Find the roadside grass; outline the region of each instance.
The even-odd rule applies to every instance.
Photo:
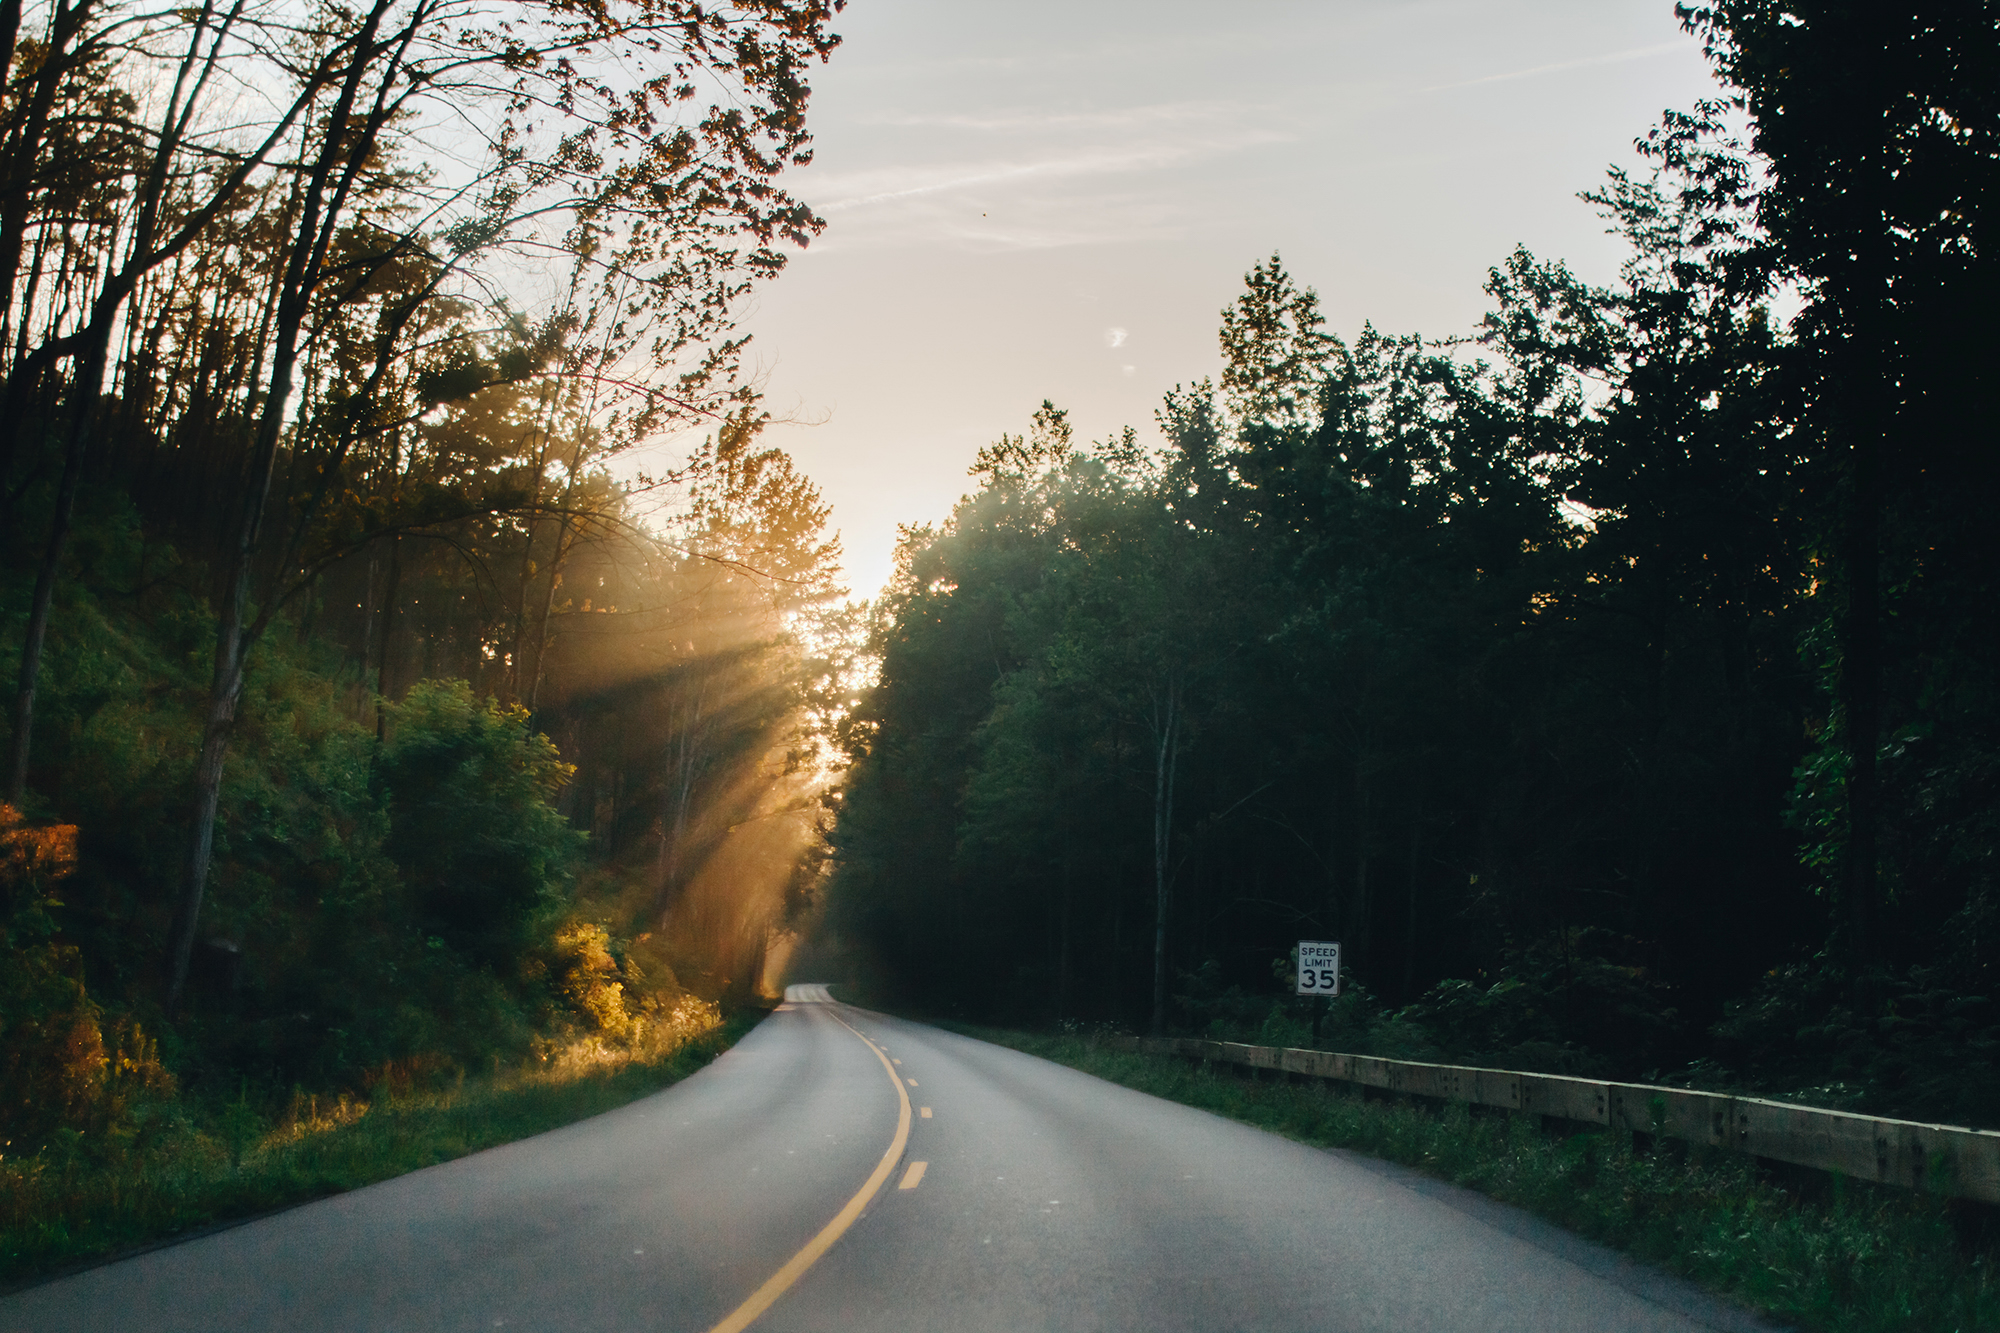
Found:
[[[766,1014],[752,1009],[717,1022],[712,1007],[700,1005],[675,1022],[659,1023],[639,1041],[613,1044],[590,1038],[546,1045],[523,1065],[474,1076],[404,1068],[384,1070],[370,1097],[293,1095],[283,1114],[268,1122],[243,1097],[196,1122],[178,1102],[142,1109],[130,1140],[107,1148],[70,1137],[25,1160],[0,1160],[0,1288],[24,1285],[107,1256],[362,1186],[556,1128],[624,1105],[692,1074],[734,1044]]]
[[[1555,1136],[1523,1116],[1474,1114],[1463,1104],[1436,1109],[1396,1101],[1366,1100],[1323,1082],[1289,1083],[1272,1074],[1256,1081],[1231,1069],[1102,1048],[1087,1036],[1031,1034],[945,1023],[950,1028],[1124,1085],[1321,1146],[1353,1149],[1473,1189],[1679,1274],[1783,1322],[1823,1333],[1963,1333],[2000,1329],[2000,1255],[1955,1220],[1945,1200],[1834,1180],[1823,1198],[1801,1197],[1760,1176],[1751,1160],[1716,1150],[1635,1146],[1634,1135],[1601,1131]]]

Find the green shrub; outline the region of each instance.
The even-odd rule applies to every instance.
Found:
[[[388,707],[392,732],[376,763],[376,776],[390,809],[391,830],[385,849],[399,867],[423,928],[451,948],[497,971],[509,969],[562,910],[582,839],[554,809],[553,798],[572,772],[546,737],[532,730],[526,709],[478,698],[465,681],[427,681],[416,685],[402,702]]]

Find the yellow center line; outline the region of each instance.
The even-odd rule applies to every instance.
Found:
[[[922,1160],[911,1162],[899,1186],[900,1190],[910,1190],[916,1188],[922,1179],[927,1168],[927,1162]]]
[[[710,1333],[740,1333],[772,1305],[849,1229],[887,1180],[907,1146],[912,1120],[912,1107],[906,1091],[882,1049],[829,1008],[827,1014],[849,1029],[878,1057],[899,1094],[899,1118],[893,1139],[871,1175],[840,1212],[775,1274],[758,1288],[745,1302],[712,1329]],[[906,1179],[903,1188],[913,1187],[914,1182]]]
[[[920,1108],[921,1118],[932,1118],[932,1108],[928,1106],[924,1106]]]

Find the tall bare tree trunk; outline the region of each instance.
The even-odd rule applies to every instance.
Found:
[[[71,4],[56,0],[37,68],[7,124],[0,126],[5,141],[4,158],[0,158],[0,318],[10,320],[21,310],[21,335],[27,333],[25,309],[15,305],[15,292],[35,194],[34,181],[44,165],[44,138],[58,92],[82,57],[76,45],[87,22],[94,16],[94,0]],[[0,64],[0,77],[10,76],[17,47],[21,7],[18,0],[0,0],[0,39],[5,41],[6,61]],[[11,446],[26,391],[33,387],[24,381],[40,377],[39,365],[27,377],[9,376],[6,399],[8,418],[0,423],[0,436]]]
[[[1157,1035],[1164,1030],[1168,1000],[1167,967],[1167,943],[1170,900],[1170,858],[1174,785],[1177,768],[1178,733],[1181,720],[1180,680],[1170,675],[1162,696],[1154,701],[1155,776],[1153,806],[1153,860],[1155,908],[1151,1032]]]
[[[0,77],[4,77],[11,72],[18,37],[22,8],[21,0],[0,0]]]
[[[1351,916],[1347,932],[1347,956],[1357,961],[1369,961],[1371,909],[1368,876],[1369,869],[1368,834],[1370,795],[1362,765],[1362,759],[1357,755],[1355,773],[1356,790],[1353,886],[1349,907]]]
[[[526,700],[533,688],[523,688],[530,619],[530,590],[537,571],[534,555],[538,515],[545,485],[547,464],[552,445],[552,408],[554,393],[552,384],[544,389],[540,441],[536,454],[528,506],[524,522],[523,548],[519,564],[513,651],[509,668],[510,686],[516,699]],[[552,606],[557,574],[556,559],[552,557],[545,606]],[[540,676],[539,653],[534,675]],[[554,551],[560,554],[560,532]],[[540,629],[546,632],[546,612]]]
[[[175,1015],[183,996],[211,859],[223,767],[241,693],[246,653],[271,612],[269,606],[255,625],[248,618],[251,583],[270,498],[286,412],[301,351],[301,333],[350,185],[373,148],[381,117],[380,97],[369,127],[349,142],[336,131],[326,135],[301,191],[302,206],[281,282],[268,383],[231,555],[230,580],[220,609],[214,670],[196,778],[191,837],[169,947],[168,1015]],[[325,123],[331,127],[347,127],[376,49],[375,39],[388,8],[388,0],[378,0],[363,21],[354,43],[355,55]]]
[[[291,328],[281,330],[269,397],[260,427],[251,483],[243,503],[232,556],[231,575],[219,616],[213,676],[196,774],[192,832],[176,915],[170,934],[170,976],[166,1005],[169,1016],[176,1014],[184,989],[211,859],[223,768],[242,688],[245,657],[251,641],[247,617],[254,562],[274,476],[283,411],[290,393],[298,322],[303,313],[303,302],[291,315]]]
[[[1072,855],[1070,839],[1066,836],[1061,872],[1061,891],[1059,911],[1059,941],[1057,979],[1057,1017],[1069,1018],[1073,1012],[1073,912],[1074,896]]]
[[[400,577],[400,534],[392,539],[389,568],[379,613],[380,621],[377,650],[376,673],[376,730],[378,742],[386,737],[386,709],[383,702],[389,698],[390,686],[387,675],[394,616]]]
[[[679,892],[685,868],[683,858],[694,783],[700,769],[707,677],[705,672],[697,680],[692,698],[687,701],[684,721],[669,744],[665,796],[667,808],[662,812],[662,836],[657,870],[659,881],[657,911],[662,928]]]
[[[539,688],[546,675],[546,654],[552,643],[550,632],[554,599],[562,578],[562,570],[568,554],[574,543],[569,522],[565,519],[559,524],[536,630],[533,638],[534,662],[523,701],[525,707],[532,713],[538,708]]]
[[[5,800],[18,807],[24,792],[30,756],[34,711],[54,588],[66,548],[102,379],[106,350],[104,340],[97,341],[78,368],[72,391],[71,418],[64,451],[64,462],[46,545],[34,588],[22,648],[6,773]]]
[[[1852,474],[1843,534],[1846,598],[1840,690],[1850,766],[1846,785],[1847,843],[1843,886],[1851,955],[1862,964],[1872,959],[1878,852],[1879,792],[1877,765],[1881,719],[1882,632],[1880,599],[1881,439],[1877,422],[1867,416],[1853,422]]]
[[[1418,924],[1418,909],[1423,822],[1421,804],[1412,813],[1407,885],[1406,921],[1403,989],[1403,1001],[1406,1005],[1414,999],[1414,973],[1417,950]]]

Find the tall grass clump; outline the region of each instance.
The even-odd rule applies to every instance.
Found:
[[[1801,1197],[1760,1176],[1751,1158],[1664,1141],[1647,1146],[1625,1132],[1548,1133],[1529,1117],[1477,1114],[1463,1104],[1440,1107],[1361,1098],[1327,1082],[1291,1083],[1274,1074],[1254,1079],[1229,1068],[1110,1049],[1087,1034],[1047,1035],[965,1028],[972,1034],[1133,1088],[1321,1146],[1349,1149],[1412,1167],[1525,1209],[1575,1232],[1670,1269],[1784,1322],[1826,1333],[1906,1333],[2000,1329],[2000,1284],[1990,1243],[1967,1239],[1945,1200],[1834,1180],[1822,1197]]]
[[[705,1065],[763,1017],[755,1010],[724,1020],[713,1003],[688,998],[626,1017],[617,1033],[598,1030],[539,1039],[525,1060],[475,1073],[441,1060],[407,1059],[373,1070],[366,1090],[328,1095],[295,1091],[274,1111],[245,1082],[228,1102],[203,1107],[185,1098],[161,1098],[130,1108],[124,1132],[106,1139],[62,1130],[30,1157],[0,1157],[0,1282],[19,1283],[84,1260],[242,1217],[352,1189],[593,1116],[671,1084]]]

